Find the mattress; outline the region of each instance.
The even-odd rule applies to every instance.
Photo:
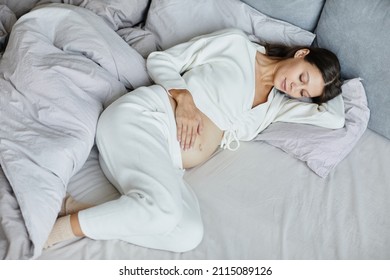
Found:
[[[239,153],[226,150],[217,151],[212,158],[200,166],[185,171],[185,178],[193,188],[199,198],[205,229],[203,241],[195,250],[184,253],[174,253],[144,248],[116,240],[106,241],[97,241],[85,238],[64,242],[44,251],[38,259],[135,259],[139,260],[160,259],[224,259],[369,259],[390,259],[390,218],[388,214],[390,210],[390,172],[390,141],[368,129],[353,150],[325,180],[315,174],[302,162],[288,155],[279,149],[262,142],[243,142]],[[82,170],[72,178],[68,191],[77,199],[84,202],[96,204],[117,198],[119,194],[103,175],[98,162],[98,150],[94,148]]]

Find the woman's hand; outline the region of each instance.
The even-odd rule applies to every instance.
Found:
[[[191,93],[187,90],[183,89],[172,89],[168,91],[177,104],[176,108],[175,113],[177,128],[177,139],[180,143],[181,147],[184,151],[189,149],[193,147],[197,136],[201,134],[203,129],[203,123],[201,113],[194,103]]]

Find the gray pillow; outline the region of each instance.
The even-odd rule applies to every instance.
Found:
[[[354,77],[361,77],[367,94],[368,104],[371,111],[370,121],[367,127],[390,139],[390,124],[389,120],[390,112],[390,88],[389,84],[390,78],[390,0],[344,0],[342,1],[326,1],[323,12],[321,16],[316,30],[317,36],[317,44],[321,47],[327,48],[335,52],[338,56],[340,60],[342,69],[342,76],[347,79]]]
[[[344,101],[345,111],[345,126],[340,129],[332,130],[315,126],[302,124],[277,122],[272,124],[254,139],[258,141],[265,141],[270,144],[307,163],[308,167],[321,177],[326,177],[338,163],[348,155],[362,135],[366,129],[370,114],[370,111],[367,106],[367,101],[363,85],[358,78],[344,82],[342,89],[342,96]]]
[[[290,1],[282,0],[240,0],[243,2],[248,4],[263,13],[271,17],[279,19],[290,23],[300,27],[307,30],[312,31],[315,29],[321,11],[324,4],[325,0],[288,0]]]
[[[148,13],[145,25],[146,29],[152,31],[156,37],[156,42],[159,49],[166,49],[174,45],[187,41],[193,37],[210,33],[222,29],[234,27],[254,36],[259,39],[258,43],[263,44],[266,42],[290,45],[311,45],[315,35],[311,33],[291,24],[271,18],[252,8],[248,5],[238,0],[165,0],[163,1],[152,1]]]

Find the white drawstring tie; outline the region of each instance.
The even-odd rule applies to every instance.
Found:
[[[220,147],[224,149],[227,149],[231,151],[235,151],[240,147],[240,143],[236,133],[234,130],[226,130],[224,133],[221,143]],[[235,147],[232,147],[232,143],[236,142],[234,143],[236,143]]]

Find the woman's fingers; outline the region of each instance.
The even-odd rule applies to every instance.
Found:
[[[185,144],[187,133],[188,128],[187,127],[187,123],[186,125],[185,123],[180,126],[179,139],[178,139],[180,143],[182,149],[184,150],[185,148]]]
[[[193,148],[196,140],[197,134],[197,130],[198,130],[196,126],[192,128],[191,139],[189,144],[189,148]]]
[[[201,113],[197,108],[193,101],[191,94],[187,91],[182,92],[182,89],[179,94],[175,91],[171,92],[177,104],[175,112],[175,115],[177,127],[177,139],[180,143],[182,150],[187,150],[193,147],[196,141],[197,135],[201,133],[203,129],[203,125]]]
[[[177,139],[180,144],[181,144],[182,140],[182,135],[183,125],[178,119],[177,121]]]
[[[180,143],[180,145],[183,150],[187,150],[193,147],[195,143],[196,139],[199,129],[200,122],[198,121],[181,121],[179,120],[177,124],[177,132],[178,140]]]
[[[203,132],[204,126],[202,118],[200,118],[199,124],[197,128],[197,134],[201,135]]]

